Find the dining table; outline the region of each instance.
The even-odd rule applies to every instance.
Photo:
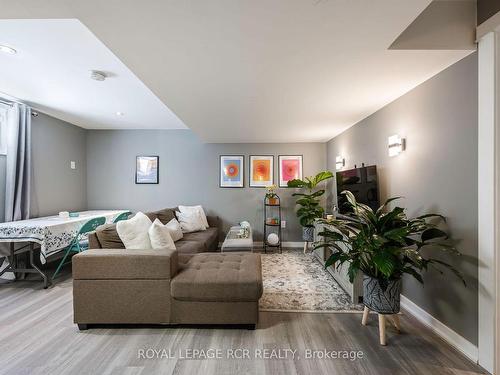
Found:
[[[34,218],[23,220],[0,223],[0,242],[9,243],[9,254],[7,255],[10,264],[0,272],[0,276],[7,272],[12,272],[21,274],[28,273],[37,273],[42,277],[45,289],[51,284],[51,279],[36,263],[34,259],[35,246],[39,244],[40,254],[40,262],[42,265],[46,263],[48,258],[53,256],[67,248],[78,233],[81,227],[89,220],[100,217],[104,217],[107,223],[112,223],[117,216],[130,210],[91,210],[74,213],[69,217],[66,215],[58,215]],[[18,261],[18,255],[23,253],[28,255],[26,261],[29,264],[20,265]]]

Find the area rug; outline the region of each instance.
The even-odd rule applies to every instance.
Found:
[[[313,312],[358,312],[362,310],[362,305],[351,303],[350,298],[329,273],[311,253],[304,254],[300,249],[283,249],[282,253],[270,253],[261,255],[262,263],[264,293],[260,301],[260,311]]]

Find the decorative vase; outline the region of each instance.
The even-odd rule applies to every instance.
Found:
[[[400,310],[400,296],[402,285],[402,279],[397,279],[388,281],[387,288],[384,290],[380,284],[379,280],[366,275],[363,276],[363,304],[371,310],[381,314],[397,314]]]
[[[308,242],[312,242],[314,239],[314,227],[303,227],[303,232],[302,237],[304,241]]]
[[[277,205],[278,203],[278,199],[276,198],[268,198],[268,204],[271,205]]]

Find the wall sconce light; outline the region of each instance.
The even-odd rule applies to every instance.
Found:
[[[391,158],[392,157],[399,155],[401,152],[405,150],[405,139],[400,136],[396,134],[388,137],[388,154]]]
[[[336,161],[335,166],[336,164],[336,170],[341,170],[345,165],[345,160],[342,156],[338,155],[337,157],[336,155]]]

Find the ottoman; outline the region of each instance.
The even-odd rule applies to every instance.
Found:
[[[258,322],[258,302],[263,292],[260,255],[251,253],[201,253],[193,256],[187,263],[183,264],[181,270],[171,282],[172,310],[172,322],[190,324],[240,324],[253,325]]]

